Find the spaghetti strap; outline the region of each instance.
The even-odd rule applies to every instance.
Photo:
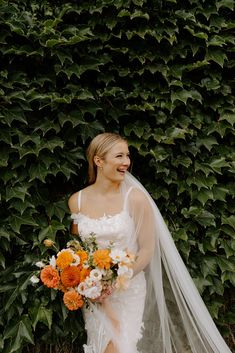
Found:
[[[82,191],[81,189],[78,193],[78,209],[80,213],[81,207],[81,197]]]
[[[131,186],[128,190],[125,196],[124,201],[123,210],[126,210],[127,206],[127,203],[128,197],[130,193],[130,191],[134,188]]]

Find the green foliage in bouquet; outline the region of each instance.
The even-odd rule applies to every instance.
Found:
[[[5,353],[78,352],[86,337],[81,315],[67,311],[52,290],[32,283],[30,279],[35,270],[35,264],[46,252],[51,253],[42,242],[51,238],[59,248],[69,240],[69,217],[67,201],[69,194],[84,186],[86,178],[85,148],[93,136],[104,131],[119,132],[128,139],[133,160],[132,171],[149,190],[167,221],[179,250],[218,327],[232,349],[235,349],[235,305],[234,298],[235,276],[235,192],[234,175],[235,171],[234,132],[235,115],[234,68],[234,0],[126,0],[70,1],[0,0],[0,185],[1,189],[0,234],[0,293],[0,351]]]

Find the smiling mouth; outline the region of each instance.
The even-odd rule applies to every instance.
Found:
[[[126,170],[121,170],[117,169],[118,172],[122,174],[125,174]]]

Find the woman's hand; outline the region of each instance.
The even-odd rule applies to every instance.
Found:
[[[113,292],[115,288],[113,285],[107,285],[105,288],[104,287],[100,296],[96,298],[91,300],[93,302],[102,303],[100,304],[104,303],[105,299],[110,296]]]

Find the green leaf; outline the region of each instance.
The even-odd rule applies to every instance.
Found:
[[[143,13],[143,12],[139,10],[135,10],[134,13],[133,12],[130,16],[131,20],[135,18],[144,18],[148,20],[149,20],[150,17],[149,16],[147,13]]]
[[[52,310],[50,307],[49,309],[44,306],[40,304],[39,300],[36,300],[35,303],[34,307],[30,310],[30,315],[32,320],[32,324],[34,331],[35,331],[37,323],[40,322],[44,323],[48,328],[49,330],[51,329],[52,321]]]
[[[214,195],[212,191],[207,189],[202,188],[198,191],[193,191],[192,195],[193,197],[193,199],[198,199],[201,203],[204,206],[208,200],[212,200],[214,199]]]
[[[232,125],[233,126],[235,122],[235,113],[231,113],[233,112],[229,113],[225,113],[223,114],[219,117],[219,121],[224,120],[228,121],[230,125]]]
[[[16,200],[10,204],[9,208],[13,208],[19,212],[21,216],[22,216],[26,209],[28,208],[35,209],[35,205],[27,200],[21,201],[23,200],[18,199]]]
[[[193,278],[193,280],[200,294],[202,294],[205,288],[205,287],[212,286],[213,284],[211,280],[210,279],[200,278]]]
[[[25,200],[26,195],[30,196],[29,192],[28,191],[28,187],[26,186],[14,186],[16,187],[6,188],[6,201],[8,201],[12,199],[13,198],[17,198],[23,201]]]
[[[72,124],[73,128],[80,125],[82,123],[84,123],[83,112],[82,114],[81,110],[75,110],[77,111],[72,111],[68,114],[63,114],[65,113],[61,112],[58,114],[59,121],[62,127],[63,127],[65,123],[69,122]]]
[[[12,229],[17,233],[20,233],[20,229],[22,225],[38,226],[38,224],[37,224],[29,213],[25,212],[25,214],[21,215],[15,214],[10,216],[10,218],[9,218]]]
[[[223,51],[220,49],[214,49],[213,47],[209,47],[207,51],[207,53],[205,59],[207,60],[211,60],[218,64],[219,65],[223,68],[224,64],[224,61],[227,60],[227,56],[224,51]]]
[[[229,190],[223,187],[218,186],[214,186],[212,190],[213,191],[214,199],[215,200],[225,201],[226,199],[226,195],[230,194],[229,193]]]
[[[1,251],[0,254],[0,266],[5,269],[5,258],[3,254],[2,253]]]
[[[38,239],[41,243],[45,238],[49,238],[55,241],[55,237],[58,230],[64,230],[66,229],[64,225],[57,221],[53,220],[52,220],[50,225],[45,228],[41,229],[38,236]]]
[[[217,1],[216,4],[216,6],[218,10],[222,7],[228,8],[233,11],[234,9],[234,1],[232,0],[220,0],[222,1]]]
[[[45,162],[39,161],[39,163],[34,163],[30,165],[29,169],[29,173],[30,177],[29,182],[30,182],[35,179],[39,179],[40,181],[45,182],[45,179],[46,177],[49,173],[48,166],[47,166],[43,163]]]
[[[31,328],[31,324],[30,320],[27,315],[23,315],[18,322],[12,325],[10,325],[5,329],[4,334],[4,338],[7,339],[11,339],[12,345],[11,343],[11,347],[9,351],[11,353],[16,352],[20,349],[22,342],[23,341],[30,342],[28,343],[34,344],[33,336]]]
[[[218,142],[216,138],[212,137],[207,137],[209,138],[198,138],[196,144],[196,146],[200,147],[202,146],[206,147],[210,152],[211,150],[214,145],[218,145]]]
[[[185,105],[186,104],[188,99],[191,98],[192,98],[191,92],[185,90],[182,90],[178,91],[172,91],[171,94],[171,102],[173,103],[176,101],[174,100],[178,100],[182,101]]]
[[[230,281],[233,286],[235,287],[235,277],[234,272],[228,271],[226,271],[222,274],[221,278],[223,283],[226,281]]]
[[[47,213],[51,219],[54,216],[58,217],[60,221],[61,222],[62,222],[65,215],[65,214],[69,212],[67,204],[64,199],[60,201],[47,205],[46,209]]]
[[[220,256],[218,256],[217,261],[220,268],[223,273],[227,271],[233,272],[233,276],[234,276],[235,270],[235,258],[230,257],[228,260],[227,258]]]
[[[149,124],[145,121],[141,120],[137,120],[134,125],[132,124],[128,124],[124,127],[125,135],[129,136],[133,133],[139,138],[140,138],[145,134],[143,133],[148,133],[150,132],[150,128]]]
[[[200,265],[202,273],[205,279],[208,275],[211,275],[218,276],[217,269],[218,265],[216,259],[211,257],[203,257]]]
[[[224,157],[220,157],[222,158],[217,158],[213,160],[209,163],[210,167],[216,172],[220,174],[222,174],[221,168],[226,168],[230,167],[230,163],[226,161],[226,158]]]
[[[235,215],[230,215],[232,216],[227,217],[223,215],[222,214],[221,220],[223,225],[224,224],[229,225],[231,227],[235,230]]]
[[[206,210],[204,210],[200,213],[201,214],[197,216],[196,219],[201,225],[205,227],[210,226],[216,226],[215,220],[215,216],[213,214]]]

